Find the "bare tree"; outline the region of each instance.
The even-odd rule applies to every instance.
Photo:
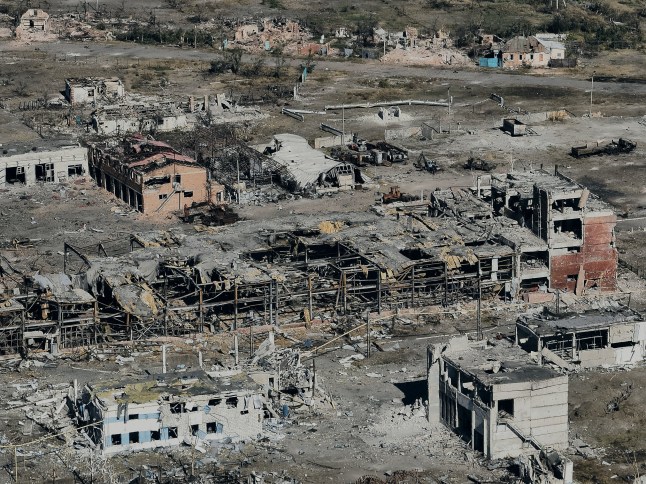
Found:
[[[16,95],[21,97],[25,97],[29,94],[28,90],[28,86],[27,82],[23,80],[19,80],[14,86],[13,90]]]
[[[278,45],[270,52],[274,60],[274,77],[281,78],[282,74],[283,74],[283,70],[287,62],[284,53],[284,48],[282,45]]]
[[[243,74],[248,77],[257,77],[262,76],[263,72],[264,62],[265,64],[265,58],[261,56],[257,56],[252,58],[250,62],[241,70]]]
[[[374,43],[374,30],[377,26],[377,22],[375,18],[371,16],[363,16],[358,20],[355,32],[356,34],[361,40],[362,45],[365,47]]]

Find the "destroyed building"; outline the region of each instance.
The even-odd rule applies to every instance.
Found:
[[[292,134],[277,134],[270,144],[253,147],[274,161],[282,169],[277,174],[277,182],[291,191],[319,191],[331,188],[343,190],[353,189],[357,185],[364,183],[365,179],[360,170],[352,165],[327,158],[325,154],[310,147],[306,139]]]
[[[86,78],[69,78],[65,80],[65,97],[72,106],[94,103],[108,103],[125,97],[125,89],[121,80],[117,78],[99,78],[90,77]]]
[[[152,335],[183,335],[207,330],[214,332],[267,324],[304,323],[325,318],[325,314],[388,310],[491,299],[512,300],[522,298],[531,303],[553,299],[549,287],[562,288],[560,257],[570,257],[519,223],[515,213],[523,213],[531,222],[534,193],[542,194],[548,179],[556,188],[567,182],[558,176],[537,172],[531,177],[515,173],[500,177],[508,191],[503,193],[480,178],[473,190],[435,191],[429,199],[392,203],[374,208],[374,213],[348,213],[331,220],[322,215],[293,216],[282,219],[279,227],[269,222],[239,222],[215,232],[181,236],[169,232],[134,234],[130,240],[133,251],[117,257],[64,245],[65,271],[96,299],[99,324],[87,328],[91,334],[85,338],[96,342],[126,340]],[[616,272],[616,253],[607,239],[599,253],[611,255],[603,264]],[[590,193],[581,212],[583,219],[601,209]],[[596,275],[584,260],[586,286],[591,291]],[[148,159],[145,146],[156,141],[137,139],[130,142]],[[8,318],[23,317],[18,307]],[[16,329],[16,340],[22,342],[21,328]],[[24,306],[31,307],[36,301],[19,301]],[[106,185],[111,176],[97,175]],[[492,210],[504,211],[509,216],[497,215]],[[10,345],[3,351],[16,352],[15,347]],[[611,280],[599,288],[612,288]],[[12,292],[4,299],[16,299]]]
[[[98,109],[92,114],[92,126],[98,134],[116,136],[132,133],[150,133],[165,132],[184,129],[188,126],[187,115],[172,102],[163,103],[131,103],[105,106]]]
[[[43,147],[18,144],[5,144],[0,147],[0,187],[5,188],[13,184],[32,185],[39,182],[64,182],[71,178],[87,175],[88,171],[88,154],[87,149],[77,145],[71,146],[66,141],[58,142],[52,141]]]
[[[135,136],[115,143],[92,144],[89,149],[90,173],[100,187],[104,188],[137,210],[144,213],[156,213],[180,210],[195,203],[220,203],[224,201],[224,188],[210,178],[210,171],[190,157],[183,155],[165,143],[139,136]]]
[[[290,20],[286,18],[265,18],[253,23],[249,23],[238,26],[233,34],[233,39],[235,43],[248,50],[261,51],[259,50],[269,51],[277,45],[282,44],[286,51],[292,52],[297,50],[299,45],[307,41],[310,35],[307,31],[302,29],[297,21]],[[225,42],[225,47],[228,43],[229,42]]]
[[[536,353],[540,363],[551,363],[568,370],[606,366],[625,365],[632,365],[643,361],[646,354],[646,322],[640,313],[622,306],[603,309],[586,311],[582,313],[554,313],[546,309],[543,313],[535,315],[521,315],[516,324],[516,343],[527,351]]]
[[[33,274],[22,282],[29,295],[29,304],[24,305],[26,294],[18,294],[12,297],[0,296],[0,327],[2,332],[0,348],[0,357],[19,354],[25,356],[34,351],[45,351],[56,355],[60,350],[95,344],[95,326],[98,322],[98,308],[95,298],[83,289],[73,286],[71,279],[66,274]]]
[[[610,206],[591,194],[589,190],[558,172],[551,174],[542,170],[480,176],[472,189],[437,190],[431,194],[430,209],[433,215],[456,217],[488,233],[491,238],[515,250],[514,287],[512,293],[524,293],[528,302],[538,302],[547,289],[571,291],[579,295],[588,290],[597,289],[605,291],[615,290],[618,255],[615,245],[614,231],[616,216]],[[544,297],[552,298],[551,294]]]
[[[79,426],[90,426],[87,432],[92,440],[99,445],[105,454],[177,446],[184,443],[201,448],[209,442],[226,439],[245,440],[257,438],[262,432],[264,396],[259,386],[242,371],[225,376],[211,376],[202,370],[177,374],[155,374],[90,384],[86,386],[76,407]]]
[[[39,31],[46,32],[49,30],[50,22],[50,15],[41,9],[36,9],[30,8],[20,17],[20,28],[24,31]]]
[[[529,354],[505,340],[497,340],[492,343],[485,341],[469,341],[467,336],[453,338],[449,342],[430,345],[428,351],[428,418],[430,422],[442,423],[455,432],[473,448],[491,459],[520,456],[526,454],[537,454],[542,451],[567,449],[568,445],[568,377],[533,361]],[[563,469],[562,474],[572,474],[570,461],[568,469]]]
[[[547,252],[528,254],[528,259],[544,261],[549,269],[549,287],[581,294],[586,290],[596,288],[607,291],[615,290],[618,253],[616,248],[614,231],[617,219],[612,207],[595,196],[586,188],[557,171],[552,175],[540,169],[524,173],[516,172],[505,175],[493,175],[492,180],[492,195],[494,209],[516,220],[523,226],[530,227],[533,233],[547,244]]]

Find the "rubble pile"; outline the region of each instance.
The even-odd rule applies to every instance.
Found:
[[[406,49],[396,48],[380,58],[381,62],[388,64],[417,65],[426,66],[463,66],[472,64],[470,59],[459,51],[454,49],[440,48],[424,49],[420,48],[412,49]]]
[[[24,413],[25,420],[22,426],[22,436],[31,436],[35,433],[34,424],[63,440],[68,444],[73,444],[75,448],[94,446],[92,442],[87,440],[84,433],[76,431],[76,423],[70,416],[69,402],[73,399],[74,387],[65,383],[48,385],[41,387],[36,379],[28,382],[10,385],[15,389],[11,395],[12,400],[5,401],[4,406],[6,411],[18,409]]]

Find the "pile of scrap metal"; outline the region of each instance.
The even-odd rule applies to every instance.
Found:
[[[495,164],[480,158],[470,157],[467,161],[464,166],[465,169],[474,170],[484,171],[488,172],[492,171],[496,168]]]
[[[401,192],[398,186],[393,186],[388,193],[384,193],[382,196],[382,203],[387,204],[397,202],[408,202],[420,200],[419,196],[417,196]]]
[[[331,154],[333,158],[342,161],[350,162],[361,167],[370,164],[376,165],[391,166],[392,163],[401,163],[408,160],[408,151],[404,149],[383,141],[372,143],[359,138],[355,135],[352,142],[340,148],[333,149]]]
[[[190,207],[187,206],[184,208],[183,221],[187,223],[204,225],[209,226],[219,226],[231,224],[237,222],[241,218],[227,205],[217,205],[202,203],[200,204],[194,204]]]
[[[637,144],[630,140],[624,138],[620,138],[616,141],[612,140],[610,142],[602,140],[571,148],[571,155],[576,158],[580,158],[597,155],[611,154],[630,153],[636,148]]]

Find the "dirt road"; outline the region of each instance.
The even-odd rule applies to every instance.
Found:
[[[398,65],[385,65],[375,60],[352,61],[316,60],[317,69],[326,69],[357,74],[373,75],[377,77],[419,77],[452,80],[495,87],[532,86],[576,89],[583,91],[590,89],[590,80],[564,76],[511,73],[497,70],[482,70],[474,67],[460,70],[449,68],[425,67],[413,67]],[[96,43],[62,42],[31,45],[0,44],[0,51],[7,55],[11,51],[24,53],[37,48],[42,52],[58,56],[73,58],[81,58],[96,57],[103,60],[120,58],[139,59],[176,59],[202,61],[209,61],[218,57],[220,52],[197,49],[184,49],[161,45],[145,45],[120,42]],[[600,93],[619,93],[629,95],[646,95],[646,83],[624,82],[595,82],[594,91]],[[298,59],[290,59],[289,64],[297,67],[302,61]],[[251,57],[245,56],[242,61],[249,61]]]

